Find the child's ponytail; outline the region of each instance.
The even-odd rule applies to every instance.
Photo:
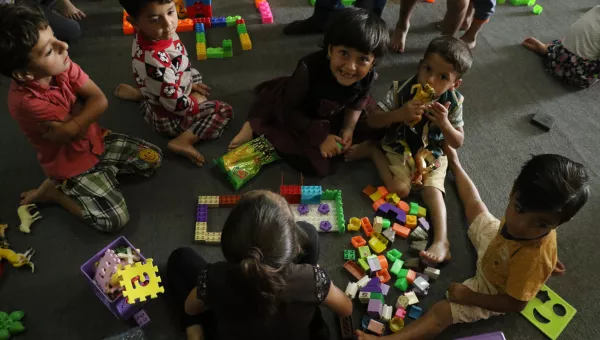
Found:
[[[242,274],[244,281],[248,283],[247,292],[247,296],[252,301],[255,306],[259,307],[259,314],[274,314],[278,305],[278,296],[285,286],[285,281],[281,275],[281,270],[273,268],[263,262],[263,255],[259,248],[252,248],[249,253],[247,258],[241,261],[240,265]]]

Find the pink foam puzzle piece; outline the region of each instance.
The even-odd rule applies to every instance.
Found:
[[[117,272],[117,266],[121,261],[112,249],[108,249],[105,253],[103,257],[99,260],[97,269],[94,276],[94,279],[105,292],[108,287],[108,285],[111,280],[113,275]]]

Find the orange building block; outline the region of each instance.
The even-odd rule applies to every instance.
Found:
[[[373,203],[372,207],[374,211],[378,211],[379,207],[382,205],[386,203],[385,199],[381,198],[379,199]]]
[[[356,248],[367,245],[366,244],[366,240],[360,236],[356,236],[351,238],[351,244]]]
[[[399,236],[406,239],[409,235],[411,230],[410,229],[395,223],[392,228],[398,236]]]
[[[385,256],[383,255],[378,255],[377,257],[382,269],[388,269],[388,262]]]
[[[373,228],[371,224],[371,223],[367,217],[365,217],[361,219],[361,224],[362,228],[368,238],[369,237],[371,236],[373,232]]]
[[[362,192],[367,196],[370,196],[376,192],[377,190],[376,188],[370,185],[368,185],[368,186],[364,188]]]
[[[237,203],[240,199],[241,196],[235,195],[223,195],[219,196],[219,206],[226,205],[226,206],[229,205],[229,206],[237,204]]]
[[[123,20],[122,25],[123,33],[126,35],[133,34],[134,32],[134,28],[126,19],[128,15],[125,10],[124,12],[123,10]]]
[[[385,198],[389,193],[386,187],[385,186],[381,186],[377,188],[377,190],[381,195],[381,197]]]
[[[378,277],[379,278],[381,283],[386,283],[390,281],[391,277],[387,269],[382,269],[376,272],[376,277]]]
[[[178,26],[176,30],[176,32],[187,32],[194,31],[194,24],[193,20],[188,18],[188,19],[179,20],[178,22]]]
[[[403,201],[400,201],[397,205],[397,207],[406,213],[408,213],[410,209],[409,204]]]
[[[406,279],[409,284],[412,284],[416,278],[416,272],[413,272],[415,271],[409,269],[407,274]]]

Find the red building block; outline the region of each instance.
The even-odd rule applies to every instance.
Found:
[[[353,261],[348,261],[344,264],[344,268],[353,276],[358,280],[362,278],[366,275],[365,271],[357,264]]]
[[[373,228],[368,218],[366,217],[365,217],[361,219],[361,226],[367,237],[369,237],[371,236],[373,232]]]
[[[298,185],[284,185],[280,186],[280,195],[284,197],[288,203],[293,204],[299,204],[301,199],[301,187]]]
[[[383,255],[378,255],[377,257],[382,269],[388,269],[388,262],[385,256]]]
[[[416,272],[413,272],[415,271],[409,269],[406,278],[408,283],[411,284],[413,283],[416,278]]]
[[[189,18],[193,18],[200,17],[208,18],[212,17],[212,5],[204,5],[198,2],[195,3],[195,4],[186,8],[187,14]],[[210,28],[210,25],[207,27],[205,23],[205,28]]]
[[[245,21],[243,18],[241,19],[236,20],[236,25],[240,24],[244,24],[245,22]]]
[[[397,205],[397,207],[403,211],[408,214],[408,213],[410,209],[409,205],[405,202],[404,201],[400,201]]]
[[[381,186],[377,188],[377,191],[379,191],[381,195],[381,197],[385,198],[389,193],[386,187],[385,186]]]
[[[386,203],[387,203],[384,198],[381,198],[374,202],[372,206],[373,210],[377,212],[380,206]]]
[[[364,246],[367,244],[365,239],[360,236],[356,236],[351,238],[351,244],[356,248],[363,246]]]
[[[409,235],[411,230],[410,229],[395,223],[392,227],[396,234],[397,235],[401,237],[406,239]]]
[[[370,185],[368,185],[368,186],[364,188],[362,192],[368,197],[375,193],[377,190],[376,188]]]
[[[378,277],[379,278],[381,283],[386,283],[390,281],[391,277],[387,269],[382,269],[376,272],[376,277]]]
[[[240,199],[241,196],[233,195],[222,195],[220,196],[219,197],[219,206],[229,206],[237,204],[237,203]]]

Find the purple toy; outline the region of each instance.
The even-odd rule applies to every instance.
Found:
[[[381,300],[377,299],[371,299],[368,304],[367,313],[369,315],[373,317],[379,318],[380,317],[383,306]]]
[[[405,225],[406,223],[406,213],[403,211],[399,209],[398,208],[398,213],[395,218],[395,221],[402,225]]]
[[[388,294],[390,287],[389,285],[382,283],[381,282],[380,287],[382,291],[382,293],[384,296]]]
[[[420,225],[425,231],[429,231],[430,227],[429,222],[423,217],[422,217],[418,219],[419,226]]]
[[[304,204],[302,204],[297,207],[297,210],[300,215],[304,215],[308,214],[309,210],[309,209],[308,205]]]
[[[475,336],[467,337],[456,339],[457,340],[506,340],[505,336],[504,336],[503,332],[492,332],[494,333],[489,333],[477,335]]]
[[[330,212],[330,208],[328,204],[320,204],[318,208],[318,211],[319,213],[324,215],[329,213]]]
[[[208,205],[204,204],[199,204],[197,208],[196,222],[208,222]]]
[[[361,292],[382,293],[382,287],[381,289],[380,279],[376,277],[374,277],[368,282],[366,286],[361,289]]]
[[[139,327],[143,327],[145,325],[150,322],[150,319],[144,310],[142,309],[133,315],[133,317]]]
[[[393,206],[389,203],[383,203],[378,209],[376,213],[376,217],[377,216],[387,217],[387,215],[391,208],[393,208]]]
[[[332,229],[332,226],[330,222],[328,221],[322,221],[320,224],[320,229],[327,232],[328,231]]]
[[[103,290],[105,293],[108,289],[109,283],[117,270],[117,266],[120,262],[120,260],[112,249],[107,249],[104,255],[98,262],[98,266],[96,269],[94,276],[94,280]]]

